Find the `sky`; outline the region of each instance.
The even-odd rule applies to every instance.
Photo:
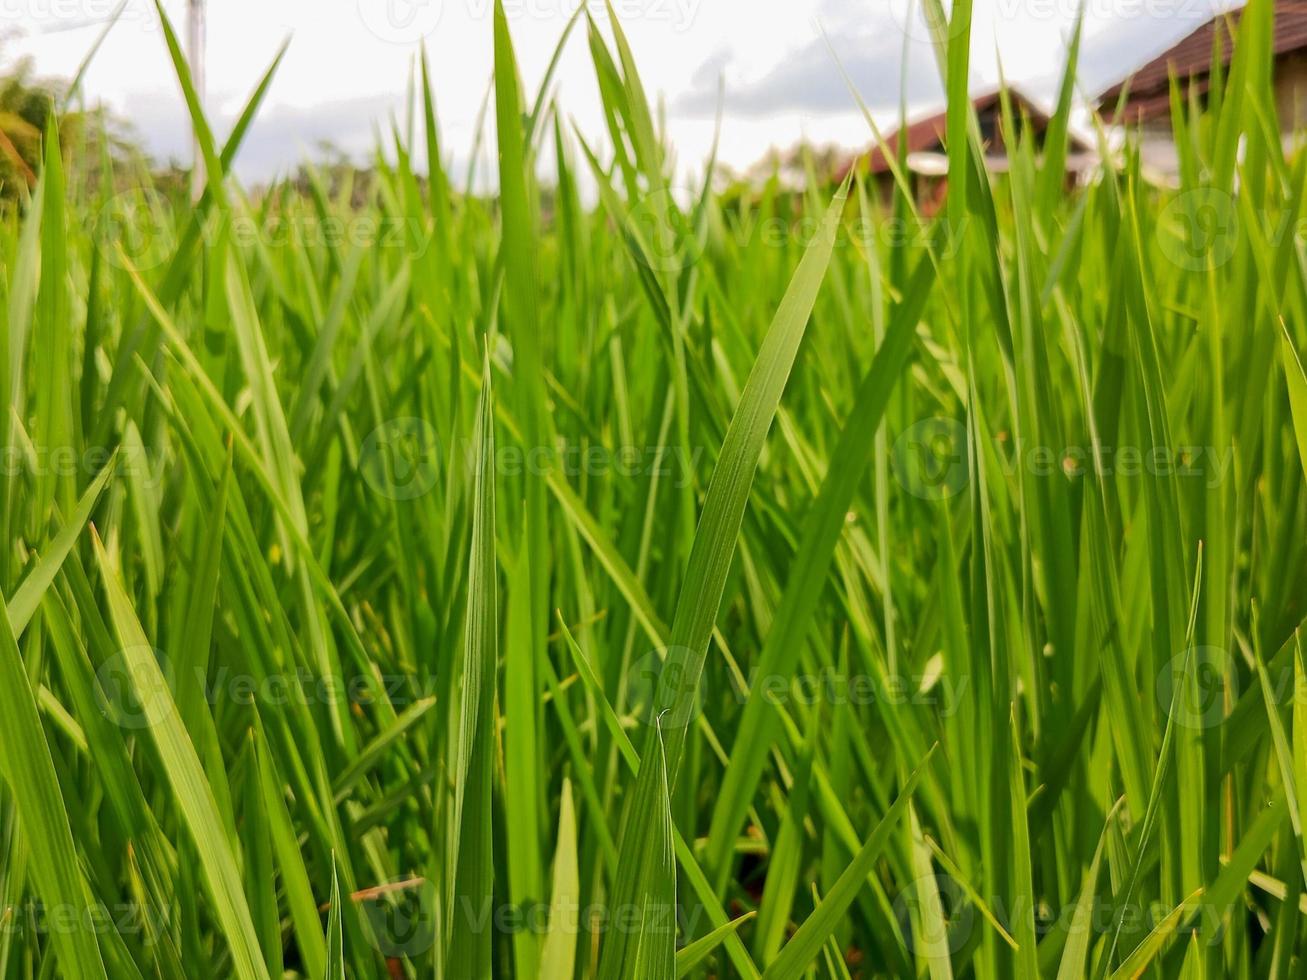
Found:
[[[862,149],[872,138],[841,73],[841,67],[881,123],[896,119],[901,90],[913,116],[938,108],[942,97],[928,32],[916,0],[611,0],[650,96],[660,100],[681,171],[692,173],[710,153],[721,105],[720,159],[737,170],[803,139]],[[425,44],[431,66],[447,164],[457,176],[468,172],[479,112],[492,73],[492,0],[210,0],[208,12],[207,109],[219,132],[228,128],[286,37],[290,49],[236,164],[242,179],[260,182],[288,172],[326,140],[358,159],[365,159],[394,119],[402,123],[415,54]],[[1102,90],[1236,0],[974,0],[972,91],[993,87],[1001,75],[1046,103],[1054,97],[1077,7],[1087,4],[1079,83],[1086,96]],[[188,121],[151,0],[130,0],[83,81],[88,100],[104,103],[131,124],[151,155],[160,161],[189,159]],[[28,54],[41,76],[73,76],[118,0],[0,0],[0,33],[10,34],[0,51],[0,64]],[[526,90],[538,87],[570,15],[585,2],[604,31],[610,15],[601,0],[504,0]],[[562,110],[586,137],[603,146],[603,117],[584,30],[576,30],[562,52],[554,88]],[[479,186],[492,180],[493,167],[483,151],[471,169]],[[163,0],[174,24],[184,24],[185,0]]]

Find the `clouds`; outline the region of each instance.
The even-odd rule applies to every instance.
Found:
[[[841,64],[880,124],[893,123],[902,84],[911,115],[932,111],[944,101],[920,0],[787,0],[785,4],[742,0],[624,0],[616,5],[651,99],[666,98],[669,135],[687,169],[700,165],[715,144],[719,83],[725,81],[719,160],[745,169],[772,148],[805,139],[854,147],[865,145],[870,134],[840,71]],[[395,43],[380,36],[373,16],[388,0],[224,0],[209,5],[209,104],[218,132],[225,132],[288,32],[295,36],[236,166],[242,177],[258,180],[289,172],[324,139],[359,157],[372,153],[375,130],[386,132],[409,84],[417,43]],[[996,84],[1000,55],[1005,76],[1048,103],[1056,89],[1075,12],[1086,5],[1086,35],[1082,51],[1081,90],[1089,95],[1100,91],[1234,0],[986,0],[973,6],[972,83],[976,91]],[[156,160],[189,160],[189,125],[150,1],[130,0],[128,11],[92,64],[83,91],[131,120]],[[490,0],[442,0],[439,24],[425,37],[447,153],[470,155],[492,63]],[[16,25],[30,33],[12,53],[32,53],[42,74],[72,76],[96,33],[93,29],[51,31],[50,10],[74,10],[79,24],[114,0],[0,0],[0,6],[21,12]],[[539,85],[569,12],[582,0],[522,0],[507,6],[526,91]],[[602,144],[606,127],[583,30],[573,33],[553,79],[565,114],[590,139]],[[186,0],[164,0],[171,15],[182,16]]]
[[[374,148],[377,129],[385,130],[392,115],[398,116],[402,107],[397,97],[377,95],[333,102],[328,112],[319,106],[270,105],[260,113],[244,139],[237,161],[237,169],[246,179],[263,180],[292,169],[298,161],[315,156],[318,145],[328,142],[357,159],[366,157]],[[187,161],[190,155],[189,121],[183,105],[176,99],[156,92],[128,96],[122,111],[156,159]],[[217,132],[224,135],[233,127],[240,105],[230,105],[209,113]]]
[[[707,116],[716,110],[719,79],[725,79],[725,116],[756,120],[791,112],[812,123],[850,113],[856,106],[839,69],[841,63],[872,113],[892,119],[902,90],[911,113],[942,104],[944,99],[928,31],[917,0],[894,0],[873,4],[868,0],[816,0],[813,36],[764,71],[749,76],[739,69],[731,48],[719,48],[692,73],[689,86],[673,103],[675,110],[689,117]],[[1051,102],[1061,77],[1068,41],[1080,3],[1085,2],[1086,26],[1078,73],[1081,93],[1092,97],[1209,19],[1215,10],[1231,7],[1231,0],[996,0],[975,7],[972,29],[972,90],[979,91],[995,87],[1001,75]]]
[[[814,38],[756,80],[731,79],[732,59],[726,50],[719,51],[692,74],[691,88],[673,103],[680,113],[704,115],[715,111],[718,95],[718,77],[726,77],[725,105],[727,113],[754,118],[787,111],[817,115],[847,113],[857,106],[841,74],[840,65],[873,112],[893,109],[898,105],[902,82],[910,106],[943,97],[938,74],[928,49],[914,44],[907,47],[907,72],[903,72],[904,50],[901,33],[877,25],[847,28]],[[844,10],[844,0],[825,0],[824,7]]]

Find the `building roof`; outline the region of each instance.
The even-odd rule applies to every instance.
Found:
[[[907,154],[943,152],[948,112],[943,110],[909,123],[904,127],[883,134],[889,158],[879,145],[873,146],[868,154],[868,171],[874,175],[889,173],[891,159],[897,156],[901,140],[905,141]],[[1036,132],[1043,133],[1050,121],[1049,113],[1018,87],[1009,85],[1008,90],[1014,113],[1018,119],[1023,115],[1029,118]],[[993,88],[973,97],[972,104],[979,117],[1001,113],[1001,91]],[[1091,151],[1091,143],[1072,130],[1069,134],[1070,149],[1073,153]],[[997,151],[997,155],[1005,155],[1000,147]]]
[[[884,145],[874,145],[868,155],[868,169],[871,174],[881,174],[890,171],[889,159],[897,157],[902,141],[906,143],[906,150],[908,154],[936,149],[942,146],[946,130],[947,111],[940,111],[884,135]]]
[[[1237,30],[1244,8],[1239,8],[1215,16],[1100,95],[1099,100],[1105,111],[1113,114],[1123,91],[1127,92],[1123,115],[1126,120],[1139,121],[1170,114],[1170,78],[1173,72],[1178,79],[1187,79],[1199,94],[1206,92],[1214,59],[1223,67],[1229,66],[1233,56],[1232,32]],[[1276,57],[1307,48],[1307,0],[1276,0],[1273,48]]]

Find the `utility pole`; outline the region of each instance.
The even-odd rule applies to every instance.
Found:
[[[205,17],[204,0],[187,0],[188,6],[187,42],[192,78],[197,95],[202,106],[205,98]],[[198,202],[204,191],[206,183],[205,165],[194,123],[192,123],[192,199]]]

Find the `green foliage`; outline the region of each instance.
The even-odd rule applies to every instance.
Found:
[[[1302,967],[1307,700],[1301,636],[1307,611],[1307,268],[1301,246],[1307,156],[1285,156],[1261,53],[1270,42],[1271,3],[1254,0],[1221,94],[1202,110],[1175,96],[1180,187],[1150,187],[1133,142],[1070,190],[1064,168],[1076,45],[1049,135],[1038,149],[1007,114],[1010,172],[986,174],[965,92],[969,4],[936,11],[936,53],[950,93],[948,204],[924,219],[898,185],[807,186],[720,193],[712,162],[687,187],[673,170],[626,38],[609,23],[584,23],[606,119],[606,152],[573,131],[547,93],[522,87],[508,17],[497,7],[493,30],[499,197],[462,195],[442,164],[436,94],[418,71],[410,116],[432,172],[417,174],[406,138],[394,134],[365,177],[338,166],[250,196],[227,172],[268,89],[275,63],[224,144],[207,127],[171,26],[163,33],[199,132],[211,185],[196,204],[99,154],[60,154],[53,120],[23,215],[0,222],[0,602],[0,977],[723,977],[1297,976]],[[534,161],[557,158],[555,186],[539,187]]]
[[[135,171],[145,167],[146,161],[128,126],[103,107],[86,108],[69,102],[70,91],[78,84],[38,77],[30,58],[6,58],[5,37],[0,36],[0,213],[15,202],[26,201],[34,187],[45,151],[45,136],[57,117],[63,155],[67,158],[75,154],[91,160],[106,156],[121,174],[103,173],[110,180],[136,180]]]

